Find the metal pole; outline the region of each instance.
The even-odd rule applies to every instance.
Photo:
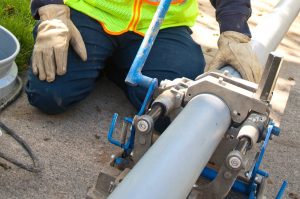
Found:
[[[292,23],[299,13],[300,9],[300,0],[281,0],[276,6],[271,14],[268,14],[264,20],[255,27],[254,31],[252,31],[252,40],[251,42],[252,48],[256,54],[262,66],[265,66],[269,53],[275,50],[285,35]]]
[[[224,135],[230,124],[231,120],[230,112],[227,106],[222,100],[215,96],[210,94],[202,94],[193,98],[170,125],[160,137],[117,187],[109,197],[109,199],[164,199],[168,198],[173,199],[181,199],[186,197],[215,150]]]
[[[161,0],[161,1],[158,7],[149,27],[147,31],[140,47],[134,60],[132,64],[125,80],[126,83],[132,86],[136,86],[138,85],[143,87],[146,88],[151,84],[152,78],[142,75],[141,71],[144,65],[152,47],[158,33],[161,25],[168,10],[171,3],[171,0]]]

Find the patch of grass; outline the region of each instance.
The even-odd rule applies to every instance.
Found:
[[[20,71],[27,70],[29,61],[33,47],[33,43],[32,30],[35,23],[31,16],[30,11],[30,0],[0,0],[0,25],[1,25],[10,31],[16,36],[20,43],[21,49],[20,47],[20,52],[16,59],[16,62],[18,66]]]

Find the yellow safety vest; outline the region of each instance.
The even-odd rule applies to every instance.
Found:
[[[119,35],[128,31],[132,31],[141,35],[144,35],[148,28],[158,6],[160,0],[64,0],[64,3],[70,7],[83,13],[95,19],[101,23],[104,29],[108,34],[115,35]],[[161,28],[162,29],[170,27],[183,26],[193,26],[195,22],[198,12],[197,0],[173,0]]]

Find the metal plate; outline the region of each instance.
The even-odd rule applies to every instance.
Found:
[[[251,82],[244,80],[224,75],[220,73],[208,73],[192,83],[188,88],[184,100],[184,104],[186,104],[194,97],[200,94],[205,93],[214,94],[220,98],[226,103],[229,108],[231,112],[231,117],[233,121],[237,123],[241,123],[245,120],[248,115],[250,111],[268,115],[269,113],[269,107],[267,103],[263,102],[255,97],[257,85]]]

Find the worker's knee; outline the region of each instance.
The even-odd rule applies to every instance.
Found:
[[[28,82],[27,85],[26,91],[29,103],[43,112],[47,114],[58,114],[63,112],[67,110],[68,104],[66,96],[65,97],[61,91],[57,87],[53,86],[50,83],[48,86],[34,85],[30,85],[29,87],[30,82]]]
[[[26,85],[26,91],[29,103],[33,106],[36,107],[43,112],[47,114],[58,114],[63,112],[67,110],[67,109],[72,103],[71,97],[70,97],[72,93],[69,93],[73,91],[71,91],[62,84],[54,81],[53,83],[49,83],[45,81],[40,81],[37,77],[33,75],[31,71],[30,70],[28,78],[28,81]]]

